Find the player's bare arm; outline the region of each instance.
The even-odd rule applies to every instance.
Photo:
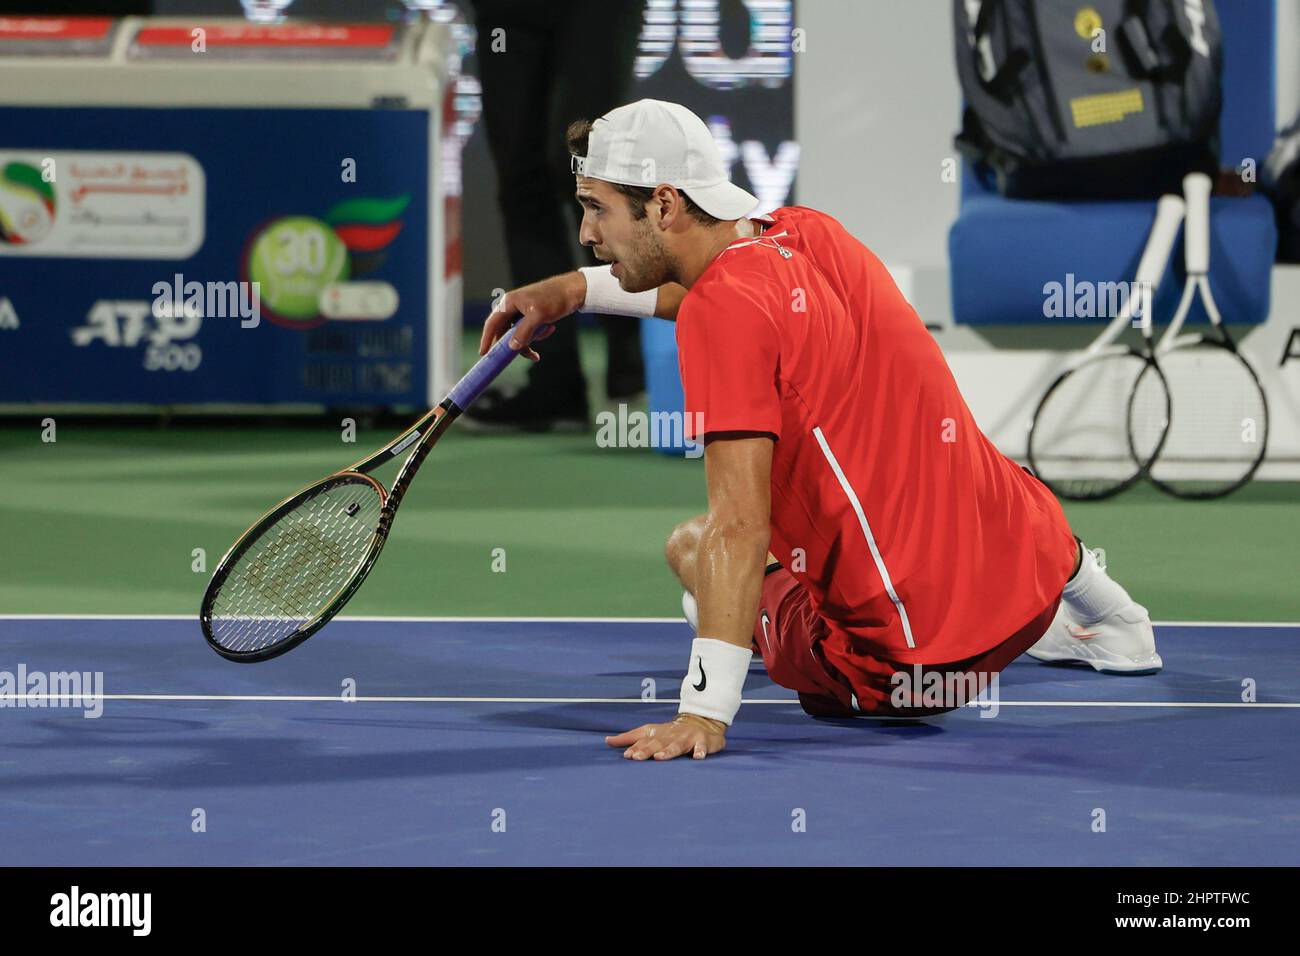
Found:
[[[693,711],[734,713],[750,655],[751,635],[758,608],[770,536],[770,478],[774,442],[770,437],[748,435],[710,440],[706,445],[705,465],[710,510],[703,523],[693,564],[693,578],[699,610],[699,635],[693,650],[707,647],[704,658],[693,652],[690,670],[683,686],[682,711],[673,722],[646,725],[606,739],[610,746],[625,748],[624,756],[630,759],[668,759],[688,753],[699,759],[723,749],[728,721]],[[712,698],[712,694],[729,694],[734,692],[734,701]],[[743,668],[732,676],[724,672],[730,668]],[[711,693],[708,680],[712,668],[714,685]],[[739,677],[728,683],[726,676]]]
[[[486,320],[480,342],[480,355],[484,354],[518,318],[519,325],[514,338],[527,340],[529,335],[541,326],[551,325],[585,308],[588,292],[588,279],[580,269],[545,279],[510,291],[501,297]],[[666,283],[658,287],[653,316],[675,322],[678,308],[687,290],[676,283]],[[534,362],[539,359],[537,352],[530,347],[522,353]],[[551,333],[543,329],[533,336],[532,341],[540,341]]]
[[[708,488],[709,510],[697,550],[695,574],[700,633],[746,648],[750,647],[754,623],[758,616],[759,595],[770,542],[770,479],[774,441],[765,435],[708,440],[705,451],[705,469]]]
[[[620,193],[614,184],[583,175],[576,176],[575,198],[583,210],[578,239],[604,264],[555,276],[509,292],[497,303],[485,323],[480,342],[480,355],[485,353],[518,316],[515,339],[539,341],[550,332],[532,333],[542,325],[552,324],[579,310],[631,316],[656,316],[673,322],[689,287],[723,247],[736,238],[754,236],[759,228],[751,219],[717,220],[707,229],[694,224],[684,195],[671,185],[660,184],[643,200]],[[539,359],[536,352],[529,348],[523,353],[533,360]]]

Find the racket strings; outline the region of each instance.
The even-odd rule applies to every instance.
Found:
[[[1160,358],[1173,402],[1172,420],[1165,445],[1151,469],[1152,478],[1174,490],[1195,494],[1231,489],[1251,475],[1263,456],[1267,433],[1267,403],[1259,383],[1243,360],[1228,350],[1213,346],[1200,345],[1174,349]]]
[[[257,651],[288,639],[325,611],[357,572],[368,554],[383,509],[378,492],[369,483],[351,482],[329,486],[301,502],[268,527],[238,557],[213,601],[211,615],[212,638],[221,646],[234,651]]]
[[[344,551],[337,543],[328,540],[317,525],[302,524],[286,525],[263,552],[259,561],[250,565],[244,582],[261,596],[287,611],[291,615],[299,615],[312,604],[317,595],[313,585],[320,585],[318,580],[305,578],[296,572],[296,567],[310,556],[312,563],[343,563]]]
[[[1128,435],[1129,398],[1150,365],[1140,357],[1126,352],[1094,358],[1061,378],[1043,399],[1035,414],[1030,439],[1030,457],[1036,475],[1061,495],[1072,498],[1102,497],[1130,483],[1140,472],[1146,460],[1135,457]]]

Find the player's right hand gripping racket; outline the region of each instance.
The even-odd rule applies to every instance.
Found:
[[[1119,313],[1087,349],[1073,358],[1047,388],[1032,416],[1028,441],[1028,458],[1032,471],[1060,497],[1076,500],[1098,500],[1118,494],[1143,476],[1160,447],[1168,420],[1169,397],[1152,343],[1151,302],[1165,270],[1184,215],[1183,199],[1170,195],[1159,199],[1154,223],[1140,259],[1133,288]],[[1143,408],[1152,417],[1141,446],[1136,448],[1129,434],[1130,404],[1139,380],[1145,382],[1146,401]],[[1144,345],[1141,350],[1114,342],[1137,315]]]
[[[261,662],[287,652],[315,633],[337,614],[363,582],[387,540],[398,507],[414,475],[438,439],[519,352],[510,348],[511,329],[487,352],[436,407],[378,452],[295,493],[262,516],[237,540],[218,565],[201,603],[200,622],[206,639],[217,653],[233,662]],[[388,492],[369,473],[412,448]]]
[[[1186,282],[1183,295],[1172,322],[1156,347],[1156,357],[1167,386],[1172,415],[1160,432],[1164,417],[1162,388],[1147,374],[1140,379],[1130,409],[1130,432],[1139,454],[1153,453],[1147,476],[1162,491],[1181,498],[1212,498],[1226,495],[1247,483],[1265,458],[1269,428],[1267,399],[1257,374],[1240,352],[1223,321],[1209,285],[1211,178],[1195,172],[1184,179],[1184,196],[1187,205],[1184,247]],[[1211,324],[1211,334],[1180,333],[1198,290]]]

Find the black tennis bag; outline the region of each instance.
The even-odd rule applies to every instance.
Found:
[[[1263,169],[1262,184],[1275,206],[1279,236],[1277,261],[1300,263],[1300,116],[1296,121],[1280,133]]]
[[[1180,190],[1182,177],[1193,170],[1216,174],[1222,62],[1221,33],[1212,0],[954,0],[956,60],[967,107],[956,146],[987,182],[1008,197],[1092,199],[1146,198]]]

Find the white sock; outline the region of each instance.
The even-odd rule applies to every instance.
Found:
[[[698,609],[696,600],[689,591],[684,591],[682,599],[682,608],[685,616],[693,631],[698,632]]]
[[[1095,624],[1112,615],[1133,602],[1127,591],[1110,577],[1098,563],[1092,552],[1085,547],[1081,547],[1082,557],[1080,568],[1074,577],[1065,586],[1062,596],[1076,620],[1083,625]]]

